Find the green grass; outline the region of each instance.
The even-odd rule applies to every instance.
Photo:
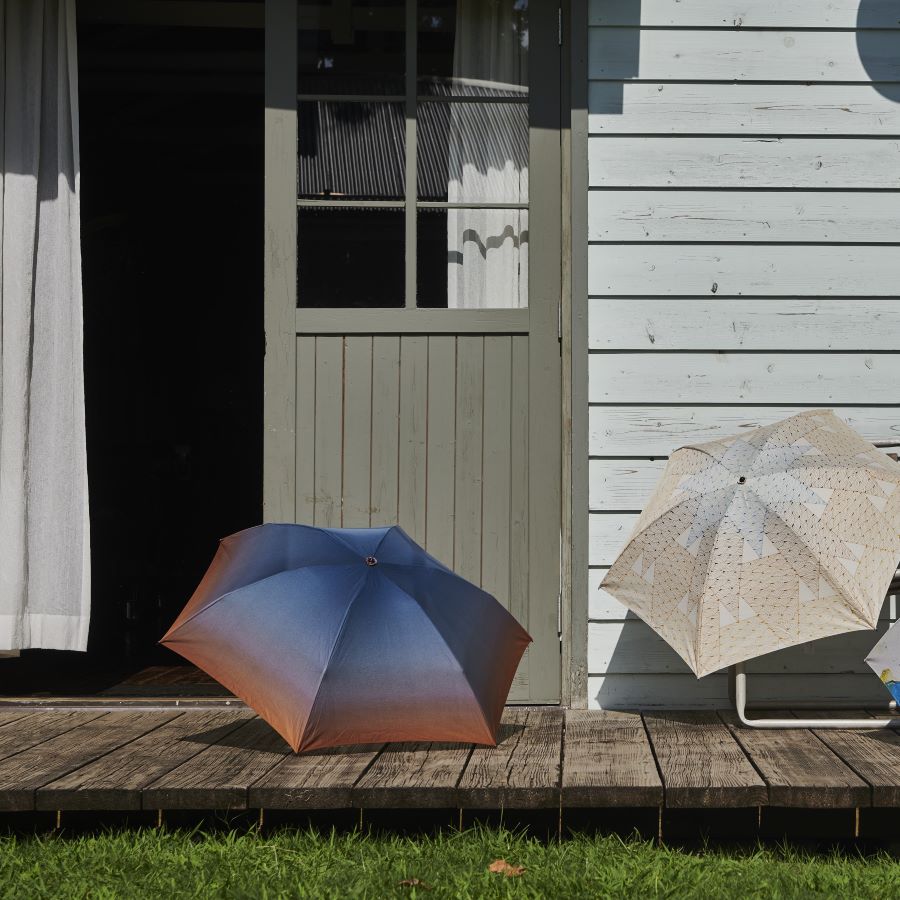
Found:
[[[683,851],[612,837],[574,836],[559,843],[547,843],[501,829],[475,828],[460,832],[410,837],[284,830],[264,834],[139,830],[112,831],[97,835],[0,837],[0,896],[12,898],[174,898],[405,897],[411,898],[554,897],[612,897],[769,898],[826,896],[843,898],[896,897],[900,891],[900,864],[885,854],[866,857],[847,855],[810,856],[783,849]],[[527,870],[513,879],[487,872],[488,865],[498,857]],[[400,887],[401,880],[416,878],[432,887]]]

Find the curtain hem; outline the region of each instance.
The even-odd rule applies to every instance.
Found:
[[[20,615],[0,615],[0,651],[10,651],[36,648],[81,651],[86,651],[89,623],[89,617],[81,615],[26,614]]]

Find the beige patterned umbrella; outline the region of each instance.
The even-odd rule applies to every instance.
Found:
[[[729,665],[779,649],[837,633],[874,628],[900,554],[900,467],[828,410],[814,410],[730,438],[676,449],[625,547],[600,585],[659,632],[699,677]]]

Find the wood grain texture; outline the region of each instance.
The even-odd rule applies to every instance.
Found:
[[[782,353],[762,354],[685,352],[665,356],[624,352],[616,354],[592,354],[589,363],[589,394],[592,402],[689,404],[694,403],[730,404],[767,402],[786,404],[802,402],[828,407],[838,404],[851,404],[862,399],[872,403],[895,404],[898,398],[897,385],[900,378],[900,354],[831,353],[826,355]]]
[[[640,511],[654,491],[666,465],[666,459],[649,460],[643,459],[620,460],[594,458],[589,461],[589,510],[594,511]]]
[[[813,4],[806,0],[735,0],[726,3],[721,0],[641,0],[640,4],[628,0],[589,0],[589,22],[591,26],[696,27],[722,28],[729,27],[760,28],[873,28],[896,29],[900,23],[900,15],[893,0],[830,0],[826,3]]]
[[[856,731],[816,730],[815,734],[822,742],[871,787],[871,805],[878,807],[900,807],[900,733],[895,729],[879,729],[871,731]],[[841,716],[862,718],[866,715],[861,711],[848,713],[842,711]],[[807,711],[795,713],[807,717]]]
[[[399,523],[414,541],[425,543],[427,446],[428,336],[413,335],[400,337],[400,408],[398,468]]]
[[[396,524],[398,520],[398,469],[397,462],[399,450],[399,407],[400,337],[388,335],[375,335],[373,341],[371,464],[371,526]]]
[[[564,761],[561,788],[562,807],[619,806],[657,806],[663,802],[663,788],[640,714],[608,711],[567,710],[565,714]]]
[[[247,712],[183,712],[152,731],[37,789],[35,797],[36,810],[74,810],[78,809],[111,810],[138,810],[142,808],[142,788],[208,747],[209,741],[224,737],[253,715]]]
[[[457,806],[457,786],[472,751],[472,745],[429,743],[402,743],[388,745],[352,788],[351,799],[353,805],[362,808],[448,808]]]
[[[601,244],[589,246],[589,289],[592,296],[648,295],[653,296],[779,296],[894,296],[900,276],[900,246],[844,246],[813,245],[793,246],[780,245],[750,246],[719,244],[692,245],[688,244],[612,245]]]
[[[342,527],[356,528],[369,527],[371,518],[370,497],[372,409],[372,338],[368,336],[346,336],[345,341],[342,450],[342,496],[341,517]]]
[[[709,137],[702,140],[678,137],[610,137],[589,139],[589,177],[591,187],[773,188],[810,189],[837,188],[883,189],[900,187],[900,141],[859,138],[818,140],[771,137]]]
[[[896,196],[882,192],[816,192],[752,191],[643,190],[627,191],[589,191],[589,239],[593,241],[684,242],[694,241],[776,242],[837,242],[888,243],[900,241],[900,224],[896,216]]]
[[[896,82],[900,77],[900,30],[866,32],[836,31],[660,30],[594,27],[589,30],[589,78],[599,80],[747,81],[812,82]]]
[[[315,420],[315,525],[322,527],[340,527],[342,503],[343,401],[344,359],[344,337],[316,337]]]
[[[426,485],[428,499],[426,513],[426,550],[450,567],[454,565],[455,479],[456,338],[452,336],[430,336],[429,340],[428,363],[428,428],[427,443],[428,463]]]
[[[511,474],[510,470],[512,426],[511,417],[512,363],[512,339],[507,336],[484,336],[484,374],[482,518],[481,586],[508,608],[510,599]]]
[[[458,787],[458,803],[461,808],[556,808],[559,803],[563,717],[562,709],[551,707],[518,707],[507,709],[503,715],[500,736],[497,748],[475,747]]]
[[[744,406],[732,403],[715,406],[662,406],[652,403],[641,405],[594,406],[589,411],[589,452],[593,455],[644,457],[668,456],[680,446],[714,440],[773,423],[812,406],[804,398],[803,405]],[[836,409],[835,413],[869,440],[900,439],[900,406],[881,408],[855,405]]]
[[[316,496],[315,473],[316,433],[315,425],[316,387],[316,338],[312,336],[298,336],[296,351],[296,410],[297,420],[295,432],[296,457],[295,462],[295,518],[298,523],[311,525],[315,524],[315,504]]]
[[[17,712],[3,713],[3,723],[5,727],[0,728],[0,760],[16,754],[70,731],[81,725],[100,717],[103,713],[37,712],[26,715]]]
[[[664,785],[666,806],[674,808],[723,807],[742,807],[764,805],[767,801],[766,787],[741,748],[713,711],[645,713],[644,719]]]
[[[749,754],[768,785],[770,806],[813,808],[850,808],[870,805],[870,788],[811,732],[803,729],[769,730],[757,730],[742,726],[733,712],[721,712],[721,717],[745,751]],[[782,717],[781,712],[766,712],[767,716]]]
[[[352,747],[333,748],[301,754],[289,753],[265,774],[250,785],[248,792],[248,804],[250,808],[280,809],[325,809],[346,808],[351,805],[351,788],[380,752],[383,745],[361,745]]]
[[[477,584],[481,582],[481,534],[482,512],[484,397],[484,338],[480,336],[460,336],[457,340],[455,507],[454,570],[463,577]]]
[[[71,714],[80,724],[4,759],[0,766],[0,810],[7,811],[35,810],[35,793],[38,788],[109,753],[170,721],[176,713],[142,712],[116,712],[99,715],[91,713],[79,713]]]
[[[590,299],[589,335],[590,347],[597,350],[712,350],[716,351],[763,350],[814,351],[818,350],[867,351],[895,349],[900,328],[900,306],[894,297],[866,298],[737,298],[683,297],[673,298],[606,297]]]
[[[209,746],[176,768],[168,772],[143,789],[143,806],[148,809],[246,809],[248,804],[248,789],[286,756],[290,751],[284,740],[263,720],[254,717],[227,735],[211,737]]]

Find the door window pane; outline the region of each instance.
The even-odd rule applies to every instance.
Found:
[[[451,86],[453,92],[465,92],[475,86],[491,89],[496,93],[521,93],[528,85],[528,0],[436,0],[420,10],[418,21],[418,42],[417,65],[421,93],[430,93],[436,83]]]
[[[404,215],[403,210],[301,207],[298,211],[298,307],[400,307],[404,305],[405,270]]]
[[[303,94],[404,94],[405,60],[405,0],[353,0],[349,2],[330,0],[301,0],[298,7],[298,93]]]
[[[310,199],[356,199],[403,200],[405,187],[405,132],[404,105],[400,103],[357,103],[313,101],[300,103],[298,107],[298,175],[299,197]]]
[[[527,307],[528,239],[528,210],[506,209],[426,209],[419,209],[417,225],[417,305],[432,308],[481,309],[518,308]]]
[[[528,106],[516,103],[425,102],[419,105],[418,122],[417,191],[420,200],[479,203],[524,203],[528,201]]]

